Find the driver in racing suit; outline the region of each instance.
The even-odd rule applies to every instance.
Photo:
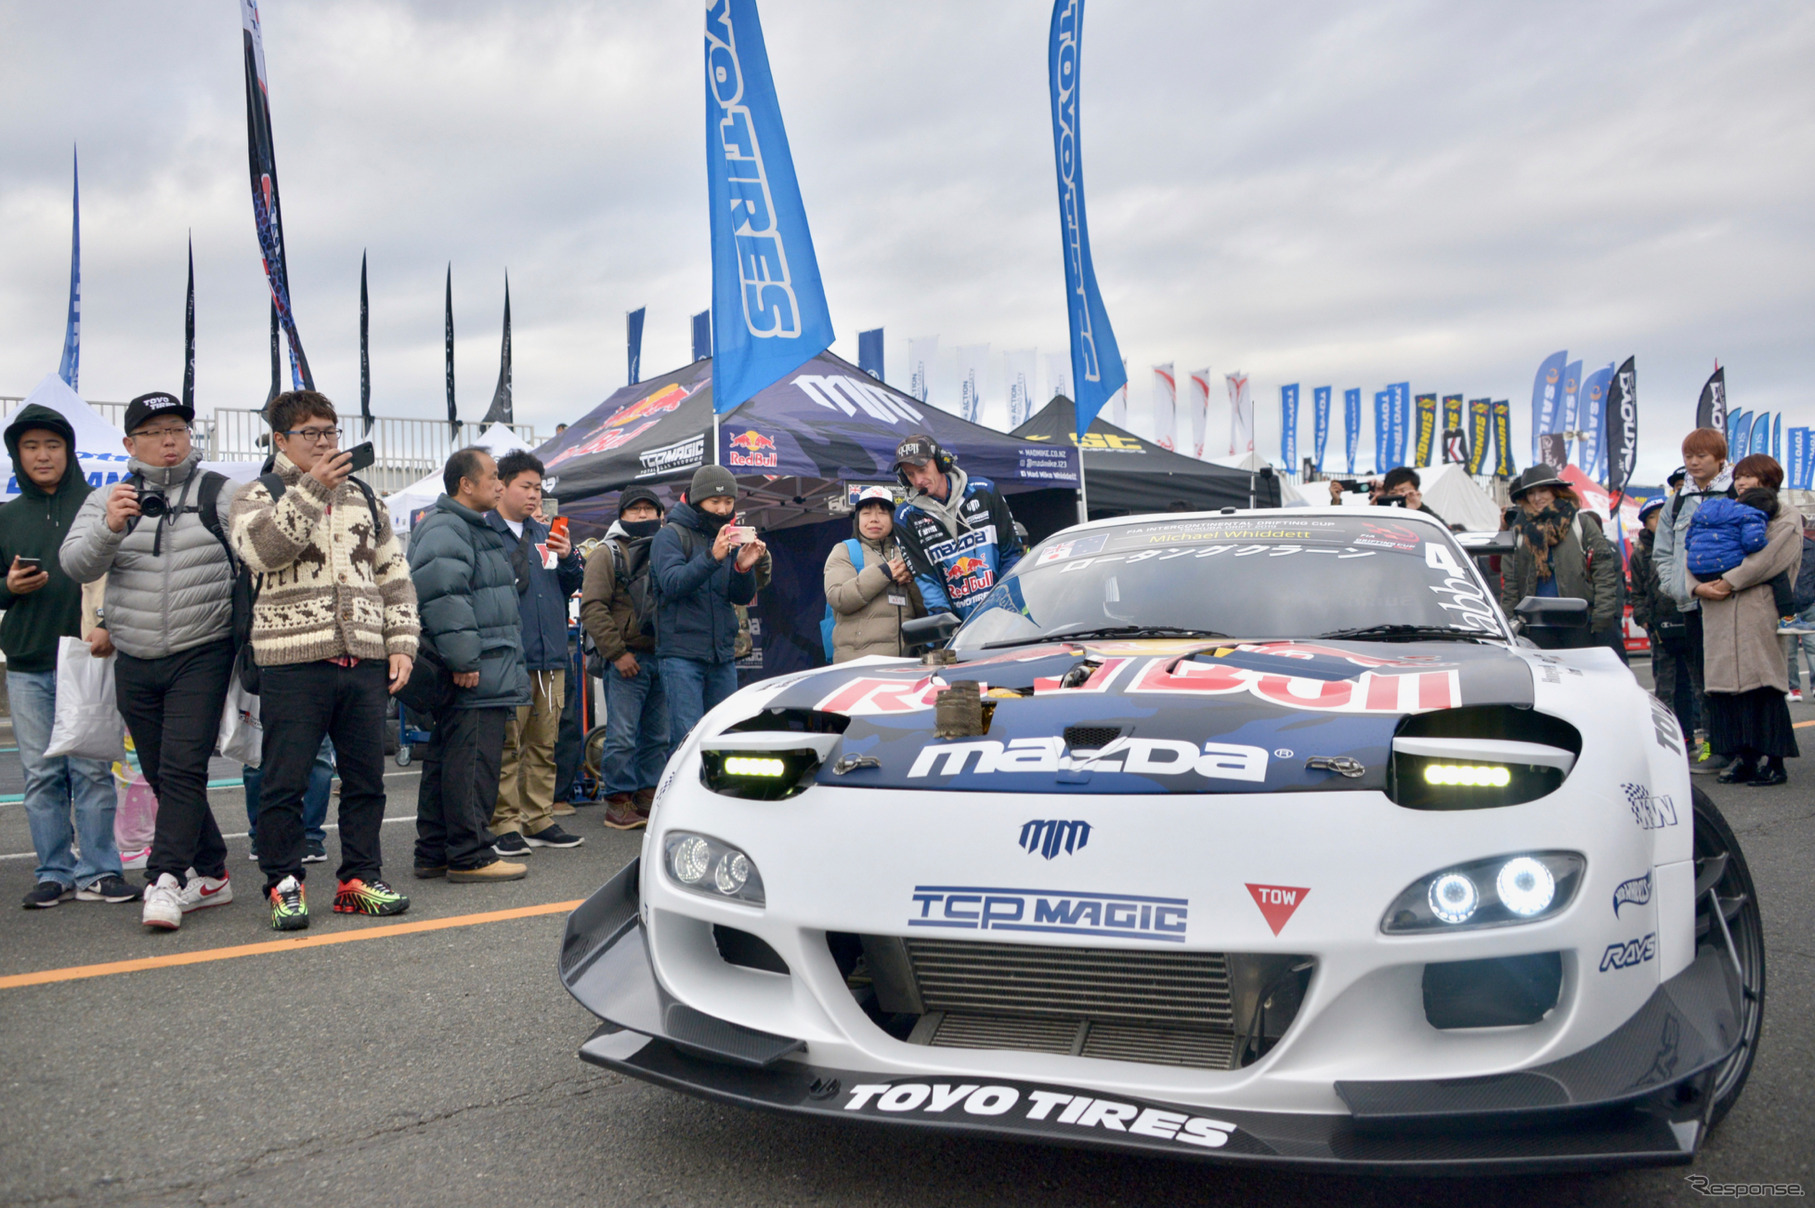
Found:
[[[964,620],[985,599],[996,583],[1012,569],[1024,552],[1009,508],[990,480],[968,477],[930,435],[915,434],[898,445],[895,465],[899,481],[911,491],[894,515],[896,532],[929,613],[948,611]]]

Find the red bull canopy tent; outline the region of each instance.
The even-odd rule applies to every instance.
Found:
[[[717,456],[707,456],[714,433],[710,358],[617,392],[538,451],[562,510],[578,523],[609,521],[618,491],[635,483],[684,485],[695,469],[711,460],[732,470],[747,493],[739,499],[749,522],[766,531],[813,523],[848,514],[855,487],[894,481],[893,454],[901,440],[912,433],[927,432],[952,453],[967,474],[991,479],[1008,498],[1044,491],[1050,498],[1023,501],[1030,515],[1056,511],[1042,531],[1076,520],[1077,450],[997,432],[911,398],[830,353],[822,353],[722,418],[716,426]]]

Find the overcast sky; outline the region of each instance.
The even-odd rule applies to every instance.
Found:
[[[1662,476],[1716,358],[1726,365],[1733,404],[1815,424],[1815,121],[1815,8],[1803,3],[1483,3],[1256,4],[1090,0],[1083,47],[1083,155],[1096,269],[1132,379],[1132,427],[1147,432],[1152,364],[1252,374],[1264,454],[1278,456],[1278,385],[1302,382],[1306,449],[1312,385],[1371,393],[1408,378],[1414,390],[1512,399],[1516,461],[1528,462],[1530,381],[1541,358],[1562,347],[1594,366],[1637,354],[1644,479]],[[517,415],[549,432],[625,382],[624,312],[646,304],[645,377],[689,360],[687,317],[709,301],[700,3],[677,0],[590,4],[269,0],[261,7],[295,309],[319,388],[356,410],[359,259],[369,253],[374,409],[381,414],[442,416],[442,275],[453,262],[460,411],[482,415],[496,378],[504,274],[511,274]],[[257,407],[267,391],[266,298],[249,205],[239,19],[233,0],[51,4],[9,0],[0,9],[0,394],[21,394],[58,364],[67,291],[71,143],[83,157],[83,395],[108,401],[181,384],[185,233],[196,240],[198,406]],[[1002,418],[1001,352],[1065,350],[1066,328],[1045,71],[1048,4],[767,0],[762,9],[771,60],[842,354],[855,361],[858,329],[886,327],[890,379],[904,386],[907,337],[992,346],[991,415]],[[1227,432],[1226,394],[1213,395],[1211,432]]]

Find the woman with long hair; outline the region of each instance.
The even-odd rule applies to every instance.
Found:
[[[1777,636],[1779,613],[1771,582],[1786,571],[1793,580],[1801,564],[1801,519],[1777,499],[1784,472],[1774,458],[1754,453],[1733,466],[1733,485],[1740,503],[1766,516],[1765,544],[1723,573],[1704,580],[1685,568],[1686,580],[1702,610],[1703,667],[1710,745],[1717,754],[1732,761],[1719,777],[1722,782],[1770,786],[1787,781],[1783,759],[1800,755],[1787,706],[1787,668]]]

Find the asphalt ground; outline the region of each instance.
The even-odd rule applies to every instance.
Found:
[[[1721,1183],[1790,1182],[1815,1195],[1815,821],[1815,707],[1793,706],[1795,719],[1809,723],[1810,758],[1790,763],[1791,783],[1772,789],[1719,786],[1700,776],[1740,835],[1756,880],[1767,926],[1769,985],[1762,1050],[1745,1095],[1693,1166],[1589,1176],[1470,1179],[1360,1178],[1233,1170],[1185,1161],[928,1136],[753,1113],[706,1103],[595,1069],[574,1056],[595,1023],[558,985],[553,967],[565,910],[636,854],[641,834],[606,830],[595,807],[562,821],[588,841],[578,850],[536,852],[527,880],[490,887],[413,880],[408,868],[418,770],[390,768],[385,848],[393,881],[414,903],[398,921],[337,916],[328,911],[337,841],[330,831],[328,864],[309,866],[314,921],[301,941],[277,940],[264,924],[238,787],[211,794],[231,851],[236,902],[188,916],[179,933],[147,934],[134,906],[69,903],[48,912],[19,910],[33,864],[22,807],[0,802],[0,1136],[0,1204],[17,1205],[333,1204],[994,1205],[1509,1205],[1656,1205],[1700,1202],[1686,1175]],[[71,978],[55,971],[175,954],[220,957]],[[0,751],[0,785],[18,777],[15,754]],[[20,986],[18,975],[43,972],[60,979]]]

